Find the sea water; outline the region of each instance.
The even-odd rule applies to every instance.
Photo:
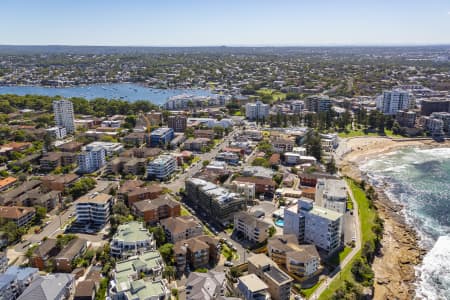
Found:
[[[361,170],[367,174],[371,183],[384,189],[388,197],[395,202],[403,204],[404,208],[403,212],[408,223],[415,228],[421,238],[420,242],[421,246],[428,250],[421,264],[416,268],[417,282],[416,294],[419,299],[450,299],[450,148],[419,149],[415,148],[404,149],[367,161],[361,166]]]

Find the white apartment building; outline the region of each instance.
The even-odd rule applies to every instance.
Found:
[[[320,134],[321,140],[321,147],[324,152],[333,152],[338,146],[338,138],[337,134]]]
[[[399,110],[408,110],[410,105],[409,93],[406,91],[398,89],[395,89],[391,91],[384,91],[382,95],[377,98],[377,109],[384,114],[389,115],[396,115]]]
[[[104,120],[103,122],[102,120],[101,127],[120,128],[121,124],[122,123],[118,120]]]
[[[110,246],[111,255],[115,257],[126,258],[137,255],[141,253],[155,249],[156,245],[152,234],[145,228],[141,222],[134,221],[128,223],[119,225],[116,232],[113,237]]]
[[[256,101],[255,103],[247,103],[245,107],[247,119],[252,120],[260,120],[265,119],[267,120],[269,114],[269,110],[270,108],[268,104],[264,104],[264,103],[260,101]]]
[[[56,127],[53,127],[46,129],[47,133],[51,136],[56,139],[62,139],[66,137],[67,133],[66,128],[62,127],[54,126]]]
[[[171,155],[160,155],[160,156],[152,161],[150,161],[147,167],[147,177],[150,178],[154,178],[162,180],[168,179],[167,178],[175,171],[176,167],[176,159]]]
[[[55,122],[56,126],[65,128],[68,134],[72,134],[75,132],[74,115],[73,105],[71,101],[67,100],[57,100],[53,101],[53,109],[55,117]]]
[[[266,240],[269,236],[269,228],[272,226],[268,223],[259,219],[247,212],[242,211],[238,212],[234,216],[234,230],[243,234],[245,239],[255,243],[261,243]]]
[[[103,193],[95,193],[80,197],[76,205],[76,211],[77,223],[86,224],[94,224],[100,226],[104,226],[109,220],[113,202],[113,196]]]
[[[122,143],[110,142],[94,141],[87,145],[86,146],[85,148],[88,152],[91,149],[100,147],[104,149],[107,156],[112,156],[121,153],[124,149],[124,145],[123,147]]]
[[[77,170],[81,173],[91,173],[103,167],[106,163],[106,152],[104,148],[98,146],[94,147],[86,147],[86,151],[84,151],[78,154],[77,159],[79,169]]]
[[[160,223],[165,232],[168,242],[174,243],[184,240],[192,238],[203,235],[203,228],[202,224],[191,216],[181,216],[177,217],[173,217],[167,218],[160,220]]]
[[[285,208],[284,213],[284,223],[283,234],[295,234],[301,243],[309,243],[313,244],[329,253],[333,252],[339,248],[341,244],[342,226],[343,214],[324,208],[313,205],[313,200],[302,198],[298,200],[296,205]]]
[[[345,215],[347,204],[347,190],[346,185],[344,181],[339,179],[318,179],[316,186],[315,200],[315,204],[322,207],[338,212]]]

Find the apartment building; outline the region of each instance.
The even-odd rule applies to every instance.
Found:
[[[186,116],[178,115],[172,116],[174,115],[170,116],[169,116],[167,121],[168,125],[168,127],[173,129],[175,133],[176,132],[183,132],[186,130],[187,124],[187,118]]]
[[[154,250],[156,246],[153,236],[143,224],[136,221],[134,221],[119,225],[116,232],[113,237],[110,243],[110,247],[111,255],[118,258],[123,259],[140,254],[147,251]]]
[[[70,274],[54,273],[44,276],[40,276],[29,285],[17,299],[17,300],[42,299],[69,299],[73,291],[75,279],[74,275]]]
[[[113,273],[113,277],[110,292],[109,294],[113,300],[121,300],[125,299],[129,300],[144,299],[169,299],[170,291],[166,285],[165,281],[161,279],[157,279],[155,278],[161,276],[164,264],[160,254],[158,251],[149,251],[124,261],[117,262]],[[141,276],[143,274],[148,277],[144,280]],[[151,275],[154,279],[150,279]]]
[[[416,112],[412,111],[408,111],[398,110],[395,119],[399,124],[400,126],[410,128],[414,128],[416,123]]]
[[[150,199],[155,199],[162,195],[163,191],[160,185],[156,184],[151,184],[146,186],[142,186],[134,185],[130,183],[126,185],[122,185],[120,189],[118,195],[118,199],[122,200],[130,207],[135,203],[144,200]]]
[[[246,117],[248,120],[261,120],[265,119],[267,120],[269,115],[270,105],[264,103],[260,101],[256,101],[255,103],[248,103],[245,105],[245,109]]]
[[[29,260],[31,266],[37,268],[41,271],[45,270],[45,269],[51,262],[51,258],[57,255],[59,251],[57,244],[57,240],[52,238],[48,238],[42,242],[33,252]]]
[[[71,101],[67,100],[56,100],[54,101],[53,102],[53,108],[56,126],[65,128],[67,133],[72,135],[75,131],[74,114],[73,105]]]
[[[293,280],[290,276],[283,271],[269,258],[264,254],[256,254],[248,258],[248,274],[254,274],[260,278],[267,286],[272,299],[277,300],[289,300],[291,287]]]
[[[435,112],[450,112],[450,99],[440,98],[433,98],[431,99],[425,99],[421,101],[421,116],[428,116]]]
[[[174,137],[174,131],[172,128],[162,127],[151,132],[150,135],[146,135],[145,139],[146,141],[147,146],[152,147],[159,147],[163,148],[168,146],[170,142]]]
[[[257,276],[254,274],[247,274],[249,275],[242,276],[238,278],[237,289],[237,295],[240,299],[251,300],[270,300],[270,294],[268,290],[268,286]]]
[[[109,220],[112,208],[113,202],[113,198],[111,195],[103,193],[93,193],[95,194],[90,194],[80,197],[76,205],[76,209],[77,223],[86,224],[92,224],[99,227],[103,227]]]
[[[143,132],[132,132],[122,138],[123,143],[134,146],[139,147],[144,143],[145,139],[145,133]]]
[[[191,151],[201,151],[211,143],[211,139],[209,138],[204,138],[198,137],[200,138],[191,138],[185,141],[183,145],[183,149]]]
[[[304,244],[299,246],[297,236],[294,234],[287,234],[283,235],[278,235],[269,239],[267,244],[268,254],[271,259],[278,264],[286,268],[288,272],[297,276],[305,278],[308,278],[316,274],[320,267],[320,257],[315,246]]]
[[[73,269],[72,267],[72,263],[76,258],[80,257],[84,254],[87,249],[87,240],[80,238],[74,238],[68,243],[54,259],[55,265],[56,270],[60,272],[70,273]]]
[[[284,209],[284,221],[283,234],[295,234],[298,238],[299,242],[313,244],[329,253],[336,251],[341,245],[343,215],[338,212],[314,205],[314,201],[306,198],[302,198],[298,200],[297,204]]]
[[[79,169],[78,170],[79,173],[90,173],[94,172],[103,167],[106,163],[106,152],[104,148],[98,146],[96,147],[90,147],[85,149],[87,150],[78,154],[77,161]]]
[[[5,191],[12,187],[17,183],[17,179],[9,176],[10,177],[8,177],[1,179],[0,180],[0,192]]]
[[[70,174],[65,174],[54,176],[56,175],[51,175],[45,176],[41,178],[42,184],[43,187],[47,190],[52,190],[57,191],[64,192],[64,190],[72,186],[75,182],[79,180],[80,176],[76,174],[72,173],[68,173]]]
[[[249,241],[255,243],[261,243],[268,239],[269,235],[269,229],[272,225],[268,223],[259,219],[253,215],[245,211],[241,211],[234,214],[234,230],[243,234],[244,238]]]
[[[192,238],[203,234],[203,227],[201,223],[191,216],[181,216],[177,217],[172,217],[160,220],[160,223],[165,232],[166,236],[168,242],[175,243],[183,240]]]
[[[100,147],[104,149],[105,151],[106,156],[110,156],[109,157],[120,154],[124,149],[124,147],[121,143],[111,142],[95,141],[85,146],[86,150],[89,151],[92,149]]]
[[[310,112],[315,112],[317,113],[329,111],[331,108],[332,103],[331,99],[327,96],[324,96],[320,95],[318,96],[310,96],[305,99],[305,108]]]
[[[217,186],[217,185],[198,178],[189,178],[185,183],[185,190],[188,200],[193,204],[196,209],[201,209],[210,217],[212,221],[223,224],[231,221],[235,212],[245,209],[245,199],[237,193],[232,193],[227,189]]]
[[[146,223],[153,224],[165,218],[171,217],[175,217],[180,216],[181,212],[180,202],[174,200],[169,194],[164,194],[155,199],[148,199],[141,201],[135,202],[132,206],[132,212],[137,216],[142,218]]]
[[[318,179],[316,186],[315,200],[315,204],[322,207],[344,214],[347,209],[347,200],[348,198],[346,185],[344,181],[340,179],[326,179]]]
[[[408,110],[410,106],[410,101],[409,92],[399,89],[395,89],[391,91],[383,91],[383,94],[377,98],[377,109],[384,114],[389,115],[396,115],[399,110]]]
[[[47,134],[48,134],[52,137],[58,140],[65,138],[67,134],[66,128],[62,127],[54,126],[56,127],[53,127],[46,129]]]
[[[207,267],[211,264],[216,264],[220,258],[220,244],[218,239],[210,236],[202,235],[178,242],[174,244],[174,249],[175,263],[177,270],[177,272],[182,273],[188,270],[195,270],[199,268]]]
[[[276,182],[274,180],[267,178],[253,177],[241,176],[234,179],[234,182],[241,183],[251,183],[255,185],[255,191],[257,194],[261,194],[272,195],[275,191],[276,186]]]
[[[5,220],[7,221],[11,221],[17,224],[18,228],[19,227],[25,226],[32,222],[33,219],[35,215],[35,208],[31,207],[9,206],[0,206],[0,218]]]
[[[272,147],[275,152],[281,153],[288,152],[292,152],[294,147],[296,146],[295,141],[292,139],[280,137],[272,137],[271,140]]]
[[[165,180],[169,178],[171,174],[175,172],[176,168],[176,158],[171,155],[160,155],[160,156],[152,161],[149,162],[147,166],[147,177],[150,179],[155,178],[153,179]]]
[[[32,282],[38,278],[38,269],[32,268],[27,267],[23,268],[15,266],[11,266],[4,273],[0,274],[0,299],[10,300],[8,299],[17,299],[26,289]]]

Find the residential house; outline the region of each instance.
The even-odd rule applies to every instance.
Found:
[[[79,282],[76,287],[74,296],[73,300],[94,300],[96,295],[96,285],[94,281],[92,280],[85,280]]]

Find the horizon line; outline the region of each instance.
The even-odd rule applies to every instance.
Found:
[[[443,46],[450,46],[450,42],[448,43],[403,43],[395,44],[397,43],[375,44],[306,44],[300,45],[302,44],[232,44],[200,45],[158,45],[117,45],[73,44],[0,44],[0,47],[114,47],[118,48],[122,47],[147,48],[201,48],[214,47],[218,48],[222,47],[237,48],[274,48],[297,47],[306,47],[304,48],[313,47],[420,47]]]

